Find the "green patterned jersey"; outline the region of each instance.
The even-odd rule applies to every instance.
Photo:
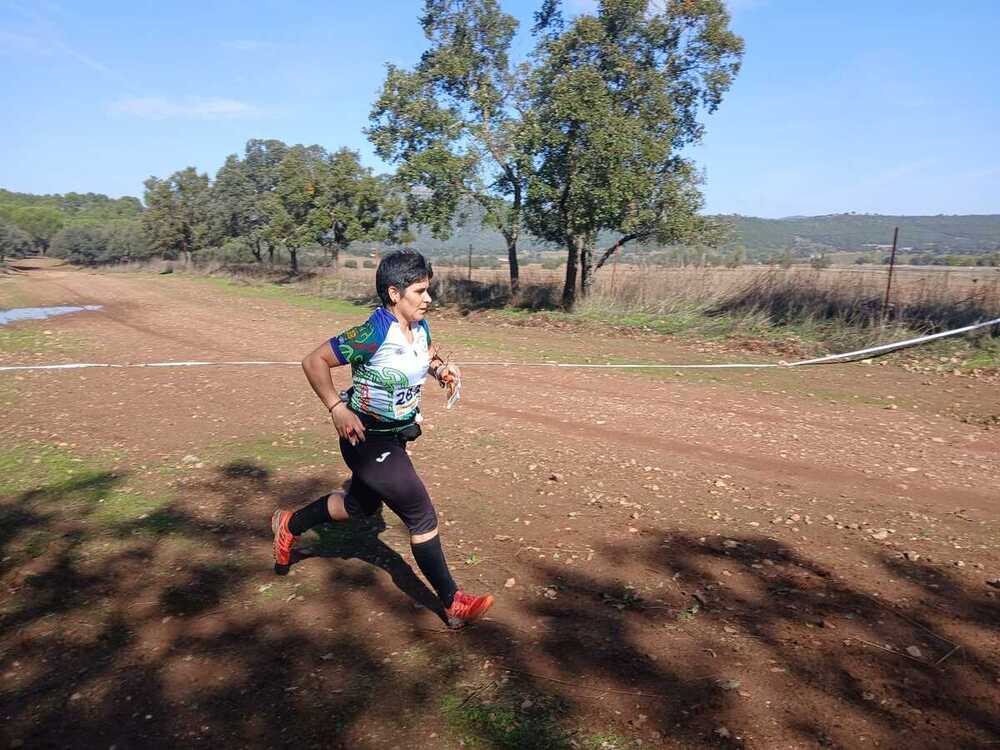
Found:
[[[330,340],[331,347],[339,362],[352,365],[352,388],[350,406],[356,412],[379,421],[403,421],[413,419],[418,407],[421,387],[427,375],[430,359],[429,350],[431,339],[429,328],[424,320],[412,325],[413,344],[407,342],[396,318],[384,308],[379,307],[362,325],[351,328]]]

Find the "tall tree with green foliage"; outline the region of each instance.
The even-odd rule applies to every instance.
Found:
[[[289,255],[291,273],[299,273],[298,253],[303,246],[316,240],[316,228],[312,220],[325,173],[326,153],[319,145],[307,146],[296,145],[289,148],[277,166],[277,181],[273,193],[265,196],[262,202],[267,221],[267,233],[269,240],[285,248]]]
[[[209,211],[212,234],[223,240],[230,239],[244,243],[258,263],[263,262],[263,254],[266,244],[263,230],[266,224],[266,218],[260,204],[255,184],[248,173],[248,166],[235,154],[231,154],[217,172],[211,188],[211,198]]]
[[[124,262],[146,260],[154,255],[155,250],[141,221],[136,219],[115,221],[107,225],[106,262]]]
[[[230,155],[217,173],[212,189],[211,218],[213,230],[221,238],[230,238],[244,242],[257,262],[263,262],[266,251],[269,264],[273,265],[277,247],[274,241],[275,235],[269,225],[270,215],[275,212],[274,197],[280,178],[280,166],[290,147],[278,139],[250,139],[245,146],[243,160],[235,154]]]
[[[205,246],[210,234],[209,214],[210,196],[208,174],[198,174],[194,167],[188,167],[163,180],[151,177],[145,181],[145,201],[147,209],[141,217],[152,245],[166,258],[183,257],[189,264],[195,252]]]
[[[707,231],[706,221],[697,214],[702,205],[698,175],[692,163],[679,156],[680,149],[701,139],[704,127],[699,116],[715,110],[739,69],[743,41],[729,29],[729,16],[722,0],[601,0],[595,15],[580,15],[567,25],[562,19],[558,0],[545,0],[535,29],[542,34],[531,80],[531,137],[536,169],[529,187],[526,218],[533,234],[566,247],[568,256],[563,302],[569,308],[576,302],[578,270],[581,295],[587,295],[594,272],[625,243],[654,239],[662,243],[686,241]],[[619,233],[621,239],[601,252],[594,248],[599,231]]]
[[[345,250],[352,242],[367,241],[397,241],[408,239],[406,206],[391,181],[374,176],[369,168],[363,167],[356,152],[342,147],[319,164],[317,188],[309,221],[316,239],[329,253],[335,268],[341,251]]]
[[[411,213],[416,222],[431,229],[434,236],[443,239],[449,235],[462,200],[473,199],[485,208],[485,223],[498,229],[506,239],[512,288],[517,288],[519,277],[517,245],[522,229],[522,213],[527,177],[531,169],[531,155],[522,148],[523,113],[526,104],[525,69],[512,67],[509,57],[510,45],[519,23],[501,10],[496,0],[425,0],[421,23],[430,45],[412,71],[389,65],[382,91],[371,112],[368,135],[380,157],[398,165],[398,179],[409,191]]]
[[[246,144],[242,168],[253,187],[253,196],[250,200],[247,209],[251,225],[246,236],[257,257],[263,249],[267,251],[269,264],[274,265],[276,245],[272,240],[275,235],[271,230],[268,223],[270,214],[273,210],[274,196],[280,177],[279,167],[290,147],[282,141],[275,139],[251,139]]]

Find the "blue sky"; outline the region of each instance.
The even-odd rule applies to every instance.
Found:
[[[25,192],[99,192],[142,196],[142,180],[191,165],[213,174],[229,153],[240,152],[249,137],[358,149],[365,164],[384,171],[361,132],[388,62],[411,66],[425,46],[417,21],[421,3],[416,0],[298,2],[291,0],[197,2],[0,0],[0,112],[0,187]],[[908,214],[1000,213],[1000,57],[995,53],[1000,26],[1000,2],[900,0],[729,0],[735,30],[747,40],[743,69],[718,112],[708,118],[706,139],[688,153],[705,169],[707,211],[770,217],[855,212]],[[502,5],[529,26],[536,2],[509,0]],[[579,13],[593,7],[591,0],[567,0],[566,7]],[[522,54],[531,42],[525,37],[517,42]]]

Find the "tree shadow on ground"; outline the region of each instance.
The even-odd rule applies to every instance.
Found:
[[[411,599],[414,603],[435,613],[444,621],[445,616],[440,601],[397,551],[383,542],[378,535],[388,528],[380,512],[369,519],[322,525],[313,530],[318,537],[318,542],[293,551],[292,564],[311,558],[357,559],[387,572],[396,588]]]
[[[982,747],[999,741],[997,604],[990,592],[972,589],[952,571],[873,554],[870,563],[893,594],[877,597],[849,570],[834,570],[764,536],[697,539],[680,529],[650,529],[638,540],[605,545],[586,567],[554,559],[506,560],[524,583],[499,601],[492,618],[459,634],[449,633],[423,609],[430,593],[400,555],[379,539],[382,523],[324,530],[313,561],[285,579],[271,576],[268,510],[297,493],[300,505],[322,490],[319,479],[276,481],[265,468],[245,463],[220,467],[214,476],[154,512],[109,521],[91,512],[121,477],[97,476],[2,499],[5,599],[0,612],[0,734],[9,746],[40,747],[335,747],[366,748],[413,747],[561,748],[627,746],[624,737],[663,747],[859,747],[860,738],[913,749]],[[25,544],[44,531],[50,541],[26,558]],[[625,571],[645,571],[645,581],[626,581]],[[911,643],[920,647],[920,658],[905,653]]]

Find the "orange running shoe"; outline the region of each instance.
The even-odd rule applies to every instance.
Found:
[[[495,598],[489,594],[474,596],[459,590],[455,595],[451,607],[446,609],[447,621],[447,626],[452,629],[459,629],[483,616],[492,605]]]
[[[292,511],[278,509],[273,513],[271,526],[274,536],[273,544],[274,570],[277,575],[285,575],[289,572],[291,561],[291,551],[298,538],[289,531],[288,524],[293,514]]]

